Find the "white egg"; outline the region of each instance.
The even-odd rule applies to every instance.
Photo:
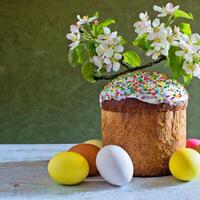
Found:
[[[111,184],[118,186],[122,186],[128,184],[131,180],[133,176],[134,169],[132,161],[128,154],[125,150],[120,147],[116,145],[109,145],[105,146],[99,151],[97,155],[96,162],[97,168],[100,174],[105,180]]]

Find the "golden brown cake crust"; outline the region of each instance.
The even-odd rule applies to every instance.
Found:
[[[134,176],[159,176],[168,175],[169,173],[168,165],[171,155],[179,148],[185,147],[186,143],[186,109],[177,111],[155,112],[139,112],[133,113],[118,112],[114,112],[102,110],[102,138],[103,146],[111,144],[117,145],[121,146],[124,150],[128,152],[133,162],[134,166]]]
[[[113,99],[107,101],[103,101],[102,104],[102,109],[107,111],[118,112],[132,112],[136,113],[137,112],[142,112],[144,109],[145,111],[146,112],[153,112],[172,111],[177,111],[186,109],[188,103],[187,101],[185,102],[179,103],[181,104],[170,106],[172,105],[161,103],[163,104],[151,104],[132,98],[128,98],[130,99],[126,99],[118,101]]]

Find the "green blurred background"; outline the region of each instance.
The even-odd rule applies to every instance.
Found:
[[[65,34],[69,31],[69,25],[75,23],[77,14],[84,15],[93,13],[98,10],[103,18],[115,18],[118,23],[112,29],[116,29],[130,42],[134,39],[133,24],[138,18],[138,13],[146,10],[151,13],[152,6],[155,4],[162,5],[168,1],[148,0],[46,0],[0,0],[0,143],[67,143],[80,142],[90,138],[100,138],[101,134],[100,122],[100,110],[98,100],[98,95],[102,88],[105,82],[100,82],[96,84],[91,84],[84,81],[80,74],[80,68],[71,68],[67,62],[68,44],[65,38]],[[190,98],[188,113],[188,135],[191,137],[199,137],[200,125],[199,121],[200,117],[200,94],[199,90],[200,80],[193,80],[189,88]],[[181,5],[182,9],[190,11],[194,14],[195,20],[192,24],[193,31],[200,33],[200,0],[180,0],[172,3]],[[157,70],[166,71],[161,63],[160,66],[155,66],[153,70]],[[143,61],[147,61],[145,56]]]

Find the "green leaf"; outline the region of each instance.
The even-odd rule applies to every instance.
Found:
[[[139,47],[146,51],[150,49],[151,49],[151,45],[149,41],[147,39],[147,34],[144,34],[140,36],[135,39],[132,44],[135,46]]]
[[[180,10],[176,10],[174,13],[174,17],[177,18],[182,18],[189,19],[193,20],[193,16],[192,13],[188,13],[184,11]]]
[[[108,19],[104,21],[99,24],[95,25],[95,24],[92,25],[92,29],[94,33],[96,36],[103,33],[103,31],[104,33],[103,28],[109,26],[111,24],[115,23],[115,20],[113,19]]]
[[[86,57],[85,61],[87,61],[89,57],[91,57],[96,53],[95,48],[96,50],[95,44],[92,42],[87,42],[85,43],[84,44],[84,56]]]
[[[85,54],[84,56],[85,52],[85,46],[83,45],[78,45],[76,48],[76,53],[78,57],[78,64],[83,64],[85,60]]]
[[[126,40],[121,36],[119,36],[120,40],[119,44],[122,45],[126,44]]]
[[[93,16],[98,17],[99,17],[99,13],[100,12],[96,11]]]
[[[138,66],[140,66],[141,62],[141,60],[139,56],[136,52],[132,51],[125,51],[127,52],[123,53],[124,62],[127,63],[133,67]]]
[[[182,74],[184,83],[185,86],[189,85],[189,84],[191,81],[193,77],[192,75],[188,74],[186,74],[185,72]]]
[[[74,48],[73,50],[69,50],[68,57],[69,64],[73,66],[74,67],[76,67],[78,64],[79,57],[78,56],[76,53],[76,51]]]
[[[75,67],[79,64],[83,64],[91,57],[95,54],[95,48],[94,43],[88,42],[87,43],[83,43],[78,45],[75,49],[69,51],[68,58],[69,63],[74,67]]]
[[[112,24],[116,23],[114,19],[106,19],[106,20],[100,23],[99,25],[102,27],[106,27]]]
[[[79,64],[83,64],[84,62],[84,56],[85,50],[83,45],[78,45],[75,49],[71,50],[69,50],[68,59],[69,63],[74,67],[75,67]]]
[[[92,63],[88,61],[87,63],[86,61],[82,67],[81,72],[83,76],[84,79],[89,82],[94,83],[95,83],[95,80],[93,76],[94,74],[94,65]]]
[[[196,45],[200,45],[200,39],[196,44]]]
[[[191,29],[190,24],[186,23],[181,23],[180,26],[181,33],[182,32],[187,35],[190,36],[192,33]]]
[[[182,69],[183,59],[182,57],[176,56],[175,52],[179,49],[176,47],[171,47],[169,51],[169,57],[168,55],[169,64],[173,74],[174,78],[177,79],[181,76]]]

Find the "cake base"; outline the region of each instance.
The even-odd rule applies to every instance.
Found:
[[[133,162],[134,166],[134,176],[162,176],[167,175],[170,173],[168,168],[169,160],[174,151],[179,148],[185,147],[186,143],[186,109],[180,110],[173,110],[148,112],[116,112],[104,110],[102,108],[102,139],[103,145],[107,145],[112,144],[120,146],[127,151],[131,158]]]

